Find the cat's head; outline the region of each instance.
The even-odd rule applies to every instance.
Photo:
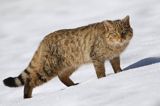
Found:
[[[116,45],[117,43],[117,45],[120,44],[128,43],[131,39],[133,35],[133,31],[130,25],[130,20],[129,16],[126,16],[126,17],[120,20],[116,20],[112,21],[108,20],[104,22],[105,27],[107,31],[107,33],[105,37],[108,43],[111,43]]]

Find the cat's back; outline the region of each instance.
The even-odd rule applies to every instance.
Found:
[[[51,33],[44,37],[45,38],[41,41],[44,43],[49,44],[63,44],[61,45],[65,44],[64,45],[80,43],[81,41],[81,43],[85,41],[83,40],[87,40],[86,38],[90,36],[93,36],[94,34],[94,28],[95,24],[90,24],[85,26],[69,29],[63,29],[55,31]]]
[[[104,29],[102,24],[100,23],[94,23],[92,24],[91,24],[79,27],[68,29],[63,29],[55,31],[51,33],[46,36],[45,36],[44,40],[48,40],[51,41],[49,40],[55,41],[59,41],[63,39],[67,39],[74,40],[75,37],[75,39],[80,38],[80,39],[88,35],[92,35],[93,36],[97,31],[97,29],[99,32],[104,32]],[[99,30],[103,30],[101,31],[99,31]]]

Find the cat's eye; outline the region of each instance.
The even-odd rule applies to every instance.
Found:
[[[121,34],[122,36],[127,34],[127,32],[126,31],[122,31]]]

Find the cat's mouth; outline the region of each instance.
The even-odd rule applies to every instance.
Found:
[[[118,40],[117,42],[117,40],[112,42],[108,42],[109,45],[116,46],[122,46],[127,43],[128,43],[127,40],[121,39],[123,40]]]
[[[126,41],[126,38],[121,38],[120,41],[120,43],[122,43]]]
[[[120,46],[125,44],[129,42],[125,37],[125,39],[123,38],[120,39],[114,42],[114,45]]]
[[[122,43],[129,42],[131,39],[131,37],[127,36],[123,37],[122,36],[120,40],[119,38],[119,42]]]

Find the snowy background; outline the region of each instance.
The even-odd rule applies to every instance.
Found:
[[[160,106],[160,0],[85,0],[0,0],[0,106]],[[106,62],[106,69],[107,77],[98,80],[97,78],[92,64],[84,65],[78,69],[79,70],[70,77],[75,81],[80,83],[79,85],[67,88],[59,81],[57,77],[49,82],[41,86],[34,89],[33,94],[33,98],[26,100],[23,99],[23,87],[15,88],[9,88],[4,86],[2,82],[3,79],[10,76],[17,76],[28,64],[43,37],[49,33],[59,29],[79,27],[80,26],[109,19],[117,19],[125,17],[126,15],[130,15],[132,25],[134,32],[134,36],[126,51],[122,55],[122,67],[125,71],[117,74],[113,74],[113,70],[108,62]]]

